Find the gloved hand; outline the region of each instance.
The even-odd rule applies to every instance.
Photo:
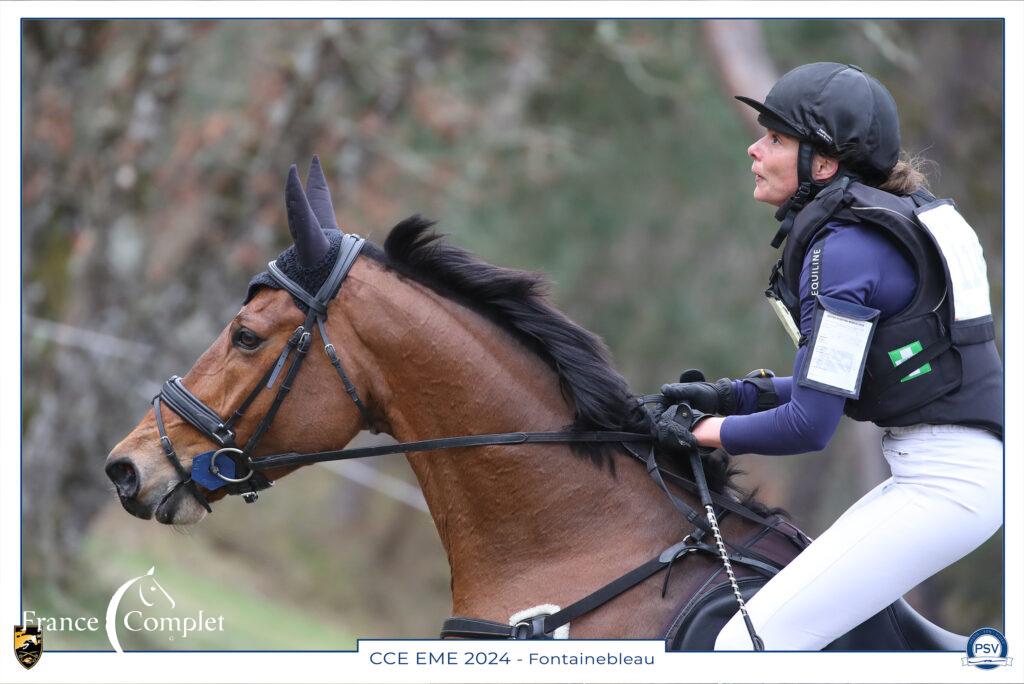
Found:
[[[736,399],[732,386],[732,381],[727,378],[723,378],[713,383],[705,382],[703,372],[693,370],[687,370],[680,377],[680,382],[662,385],[661,392],[670,402],[684,401],[696,410],[707,414],[732,415],[736,410]]]
[[[678,406],[673,405],[662,413],[656,424],[656,433],[659,446],[668,453],[684,456],[688,456],[700,446],[692,433],[689,427],[692,417],[688,413],[685,418],[681,416],[677,417]]]

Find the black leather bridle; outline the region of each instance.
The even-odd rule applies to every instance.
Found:
[[[647,433],[604,431],[523,432],[457,436],[371,447],[344,449],[304,454],[294,452],[258,457],[252,455],[282,405],[310,348],[315,325],[324,344],[324,350],[368,429],[375,432],[372,415],[344,370],[324,324],[329,303],[336,295],[366,241],[357,235],[343,234],[339,255],[327,279],[314,296],[285,274],[273,261],[267,267],[274,281],[309,308],[304,322],[294,332],[272,365],[227,421],[187,389],[178,375],[170,377],[152,402],[163,451],[181,480],[176,487],[185,487],[208,512],[213,510],[196,482],[208,490],[222,489],[251,503],[258,499],[258,492],[273,485],[263,471],[273,468],[392,454],[478,446],[538,443],[617,443],[643,464],[676,508],[696,529],[679,542],[639,567],[553,615],[543,616],[513,626],[470,618],[448,618],[441,635],[480,638],[547,638],[556,628],[597,607],[672,564],[690,552],[703,551],[718,555],[725,565],[742,611],[744,605],[730,568],[730,559],[771,577],[780,570],[773,561],[744,546],[722,540],[715,515],[715,505],[793,538],[771,521],[728,497],[708,490],[699,455],[691,457],[695,482],[666,470],[656,462],[652,435]],[[166,431],[161,409],[165,405],[218,446],[217,450],[195,456],[190,472],[183,466]],[[271,406],[242,448],[236,444],[235,426],[262,391],[272,389],[284,372]],[[703,516],[668,489],[665,479],[698,495],[707,514]],[[636,399],[640,405],[662,402],[662,395],[645,395]],[[713,534],[715,546],[700,541],[706,532]],[[761,644],[745,614],[755,648]],[[647,455],[641,454],[635,447],[647,443]],[[805,540],[792,538],[799,545]]]
[[[230,494],[242,495],[247,502],[254,502],[258,497],[257,492],[274,484],[260,471],[275,466],[260,459],[258,464],[252,457],[253,451],[271,425],[288,393],[311,345],[314,323],[319,330],[325,351],[368,428],[373,430],[372,416],[345,372],[324,327],[329,302],[335,297],[366,241],[357,235],[343,234],[338,257],[328,277],[315,295],[309,293],[281,271],[275,262],[268,263],[268,272],[275,282],[306,305],[308,309],[304,323],[296,329],[280,353],[276,362],[265,374],[227,421],[187,389],[179,376],[173,376],[165,382],[160,392],[152,401],[161,442],[166,456],[181,479],[179,486],[185,486],[207,511],[212,510],[206,498],[199,489],[195,479],[197,466],[207,468],[209,472],[222,482],[221,486]],[[191,473],[184,468],[166,431],[161,411],[164,404],[219,447],[205,459],[194,458]],[[272,390],[289,359],[291,360],[269,409],[243,447],[239,448],[234,427],[264,389]],[[217,461],[223,456],[229,459],[230,467]]]

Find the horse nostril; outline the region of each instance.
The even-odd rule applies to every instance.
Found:
[[[109,464],[105,469],[107,475],[116,486],[119,496],[125,499],[129,499],[133,498],[138,494],[139,486],[139,480],[138,473],[133,463],[127,459],[120,459]]]

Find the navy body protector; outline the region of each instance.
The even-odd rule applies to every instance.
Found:
[[[917,274],[917,289],[908,307],[878,324],[868,351],[859,398],[846,401],[844,412],[855,420],[873,422],[883,427],[912,425],[921,423],[970,425],[984,428],[1002,437],[1003,427],[1002,364],[994,343],[994,323],[986,300],[981,315],[957,321],[955,280],[936,234],[917,217],[934,208],[961,220],[950,200],[939,200],[923,189],[903,198],[843,177],[821,190],[797,215],[786,238],[783,255],[772,271],[766,295],[782,302],[798,329],[800,324],[799,280],[804,258],[821,230],[831,221],[871,225],[886,232],[911,260]],[[972,230],[963,223],[971,238],[977,243]],[[985,279],[984,264],[980,260],[981,278]],[[899,361],[899,351],[911,355]],[[957,259],[962,255],[952,254],[949,259]],[[987,279],[983,284],[987,296]]]

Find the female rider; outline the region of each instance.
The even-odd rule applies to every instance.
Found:
[[[753,199],[776,206],[781,227],[772,245],[786,244],[768,291],[798,345],[791,376],[666,384],[662,393],[713,416],[672,431],[680,444],[724,448],[728,453],[791,454],[820,450],[828,444],[843,413],[885,427],[881,449],[893,475],[861,498],[746,604],[753,625],[767,650],[819,650],[892,603],[916,585],[978,547],[999,529],[1002,521],[1002,366],[995,347],[984,260],[975,234],[948,201],[935,201],[915,165],[899,159],[899,127],[894,99],[879,82],[854,65],[815,63],[793,69],[775,84],[763,102],[737,97],[758,111],[765,134],[748,148],[755,180]],[[716,650],[751,650],[751,638],[738,612],[718,634]]]

